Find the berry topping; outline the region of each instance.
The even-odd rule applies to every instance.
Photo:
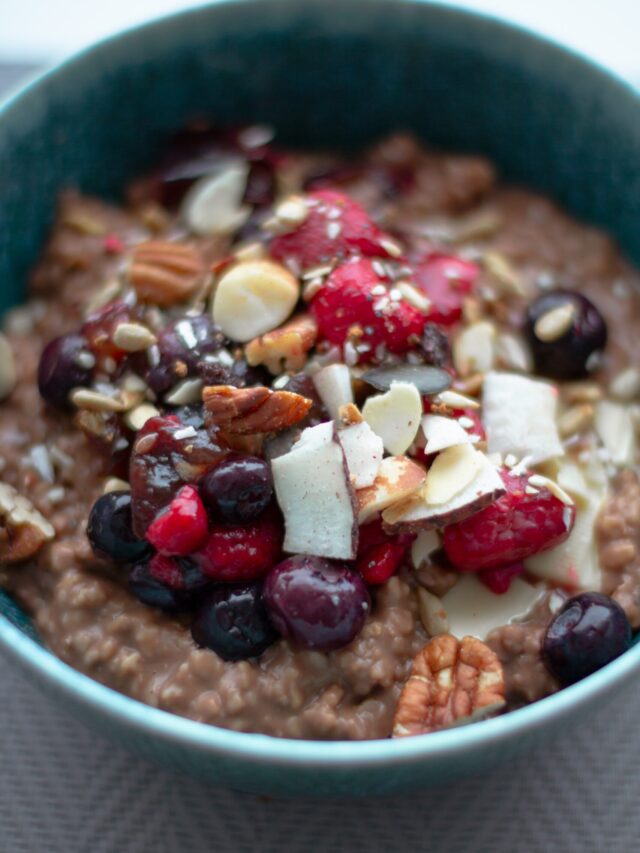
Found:
[[[191,627],[193,639],[198,645],[212,650],[225,660],[232,661],[260,656],[277,638],[277,634],[270,622],[261,594],[261,585],[257,583],[252,584],[220,586],[210,592],[198,611]]]
[[[524,569],[524,565],[520,562],[514,564],[497,568],[485,569],[478,572],[478,578],[489,589],[498,596],[508,592],[514,579],[523,573]]]
[[[70,404],[68,399],[69,393],[73,388],[90,385],[95,360],[88,348],[88,342],[82,335],[72,333],[54,339],[43,349],[38,368],[38,386],[40,394],[47,403],[58,408],[68,408]]]
[[[210,579],[203,575],[198,565],[192,560],[188,558],[181,558],[156,554],[148,561],[148,572],[158,582],[174,590],[180,590],[188,593],[197,592],[210,585]]]
[[[221,524],[215,524],[211,526],[208,537],[202,548],[193,555],[205,575],[216,580],[228,582],[250,581],[264,576],[274,565],[280,556],[283,537],[283,527],[281,519],[276,512],[269,510],[259,518],[246,526],[225,526]]]
[[[476,264],[458,257],[438,254],[433,254],[415,265],[414,283],[425,292],[432,304],[428,317],[429,321],[448,326],[456,323],[461,319],[463,298],[470,294],[479,274],[479,269]]]
[[[157,362],[148,371],[146,377],[148,384],[155,393],[163,394],[183,379],[198,374],[198,364],[203,361],[207,364],[207,357],[218,352],[225,345],[225,338],[206,313],[192,317],[186,316],[166,326],[159,335],[157,347]],[[223,366],[213,359],[212,364],[216,367]]]
[[[371,261],[365,258],[349,260],[333,271],[311,302],[311,310],[318,324],[320,337],[336,344],[343,344],[351,332],[356,336],[358,349],[362,360],[367,361],[379,356],[375,350],[380,346],[395,354],[407,352],[421,336],[426,318],[416,308],[400,299],[394,300],[387,291],[382,278],[377,274]]]
[[[407,545],[392,541],[388,541],[377,545],[367,551],[365,556],[357,562],[357,568],[367,584],[376,585],[386,583],[399,569],[406,551]]]
[[[583,295],[572,291],[557,290],[539,297],[528,307],[525,330],[532,349],[536,372],[552,378],[564,380],[583,378],[598,366],[599,356],[607,343],[607,329],[604,319],[593,303]]]
[[[185,482],[195,481],[210,468],[214,466],[226,453],[213,443],[206,431],[186,426],[175,415],[152,417],[138,433],[131,456],[129,475],[132,497],[132,512],[134,533],[142,538],[146,536],[147,529],[161,510],[167,507]]]
[[[564,685],[572,684],[601,668],[619,656],[630,647],[631,639],[631,629],[628,619],[619,604],[606,595],[595,592],[586,592],[569,599],[548,627],[544,640],[542,653],[545,664],[551,673]]]
[[[263,594],[271,620],[282,636],[305,648],[328,651],[346,646],[355,638],[362,628],[370,608],[370,601],[366,586],[360,574],[345,564],[307,555],[297,555],[282,562],[271,571],[266,579]]]
[[[257,457],[237,454],[226,458],[204,476],[199,485],[202,498],[212,513],[227,522],[241,524],[252,520],[263,513],[273,498],[273,481],[269,465],[263,460]]]
[[[196,550],[203,545],[207,535],[207,514],[197,489],[188,484],[180,490],[170,503],[154,520],[147,529],[146,538],[157,550],[160,554],[184,556]]]
[[[172,587],[157,579],[151,571],[151,561],[141,561],[133,566],[129,575],[129,588],[136,598],[146,605],[170,612],[179,612],[191,610],[200,598],[200,587],[196,590],[185,588]],[[165,567],[161,568],[157,565],[154,571],[166,577],[170,576]]]
[[[88,520],[87,533],[91,546],[96,555],[119,562],[135,562],[141,559],[149,549],[148,544],[135,536],[132,529],[131,496],[129,491],[114,491],[101,496],[92,507]]]
[[[293,260],[304,270],[337,258],[342,259],[355,254],[367,256],[388,257],[388,252],[383,246],[384,236],[362,207],[343,193],[328,189],[314,191],[307,196],[307,216],[294,231],[274,238],[271,244],[271,255],[278,260]]]
[[[559,544],[569,536],[575,520],[575,507],[565,504],[545,487],[541,488],[534,494],[526,494],[528,476],[516,476],[504,470],[501,474],[507,492],[489,506],[461,521],[447,526],[444,531],[443,546],[450,563],[460,571],[476,571],[501,567],[510,565]]]

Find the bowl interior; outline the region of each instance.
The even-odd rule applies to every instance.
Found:
[[[57,193],[69,184],[116,199],[128,179],[149,166],[169,133],[197,115],[209,115],[223,123],[268,121],[286,143],[356,149],[394,129],[409,129],[434,146],[484,153],[496,161],[504,177],[548,191],[577,215],[611,230],[631,257],[640,262],[636,225],[640,212],[640,170],[636,167],[640,141],[640,104],[633,91],[590,64],[553,45],[493,20],[419,2],[384,0],[237,0],[168,18],[104,42],[41,79],[4,106],[0,118],[0,313],[24,297],[26,278],[52,221]],[[27,636],[35,637],[28,619],[7,596],[0,593],[0,611]],[[606,679],[627,677],[629,666],[616,666],[596,675],[592,692],[606,690]]]

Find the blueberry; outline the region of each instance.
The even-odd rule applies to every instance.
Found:
[[[305,648],[328,651],[340,648],[349,644],[361,630],[370,609],[370,601],[367,589],[361,575],[345,564],[307,555],[297,555],[282,562],[272,569],[265,581],[263,595],[272,622],[282,636]]]
[[[131,495],[129,491],[114,491],[101,496],[92,507],[89,517],[87,533],[91,546],[96,555],[119,562],[134,562],[140,559],[150,550],[148,543],[135,536],[132,528]]]
[[[207,314],[192,316],[184,316],[165,327],[159,334],[157,348],[157,362],[148,371],[146,376],[148,384],[155,393],[164,394],[182,379],[196,374],[198,365],[206,357],[216,353],[225,346],[226,340],[222,333]]]
[[[271,501],[273,494],[273,481],[269,465],[264,460],[253,456],[235,454],[226,458],[204,476],[199,484],[200,494],[205,504],[215,515],[228,522],[241,524],[254,519],[264,512]]]
[[[593,591],[578,595],[568,600],[548,627],[543,643],[543,659],[550,672],[564,685],[572,684],[601,668],[627,650],[631,642],[631,628],[628,620],[620,605],[608,596]]]
[[[207,581],[199,571],[198,567],[190,561],[186,560],[172,561],[179,565],[182,576],[182,584],[172,582],[164,570],[158,571],[154,564],[158,555],[150,560],[143,560],[137,563],[131,568],[129,576],[129,588],[136,598],[146,605],[169,612],[181,612],[193,610],[200,600]],[[168,558],[159,558],[166,562]]]
[[[197,613],[191,627],[193,639],[198,645],[212,650],[225,660],[233,661],[260,656],[277,638],[277,634],[270,622],[261,595],[261,585],[256,583],[241,585],[221,585],[211,591]]]
[[[89,349],[87,340],[79,334],[71,333],[52,340],[43,350],[38,367],[38,386],[40,394],[45,401],[55,407],[64,409],[70,406],[68,395],[73,388],[90,385],[94,361]]]
[[[526,315],[525,332],[531,345],[536,373],[556,379],[565,380],[584,378],[597,365],[599,354],[604,350],[607,340],[607,329],[604,319],[593,303],[583,295],[572,291],[557,290],[540,297],[530,304]]]

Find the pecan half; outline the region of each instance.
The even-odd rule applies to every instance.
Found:
[[[262,386],[246,388],[238,388],[227,385],[205,387],[202,392],[207,428],[221,431],[230,435],[245,435],[280,431],[302,420],[312,406],[312,400],[292,392],[282,391],[274,391]]]
[[[141,301],[154,303],[161,307],[167,307],[184,301],[190,297],[197,288],[205,273],[205,264],[194,247],[166,241],[149,241],[135,246],[128,271],[128,278]]]
[[[498,712],[505,705],[505,687],[502,666],[496,654],[478,638],[466,636],[461,641],[449,634],[442,634],[431,639],[415,657],[410,677],[402,691],[395,714],[392,733],[394,737],[423,734],[472,721]]]
[[[250,341],[245,348],[245,356],[249,364],[253,366],[264,364],[272,374],[276,375],[285,370],[298,371],[304,366],[306,359],[306,354],[313,346],[317,338],[318,328],[315,320],[310,314],[300,314],[282,326]]]
[[[22,496],[11,486],[0,482],[0,564],[11,564],[23,561],[33,556],[48,541],[54,538],[55,531],[52,526],[31,503],[28,499]]]

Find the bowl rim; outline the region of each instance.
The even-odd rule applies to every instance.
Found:
[[[609,696],[615,688],[640,670],[640,643],[601,670],[553,695],[502,716],[461,727],[409,738],[360,741],[333,741],[303,740],[240,732],[188,719],[143,703],[102,684],[74,669],[37,642],[26,635],[5,616],[0,614],[0,653],[22,665],[36,681],[45,682],[53,691],[66,694],[75,704],[84,704],[102,716],[144,734],[210,754],[244,760],[256,764],[311,768],[367,767],[403,765],[469,754],[562,721],[582,706],[592,706]],[[483,22],[499,35],[516,36],[533,48],[545,49],[560,59],[569,60],[593,77],[602,79],[640,104],[639,92],[633,85],[591,58],[550,38],[493,15],[434,0],[350,0],[380,6],[411,6],[445,18]],[[0,125],[9,116],[12,110],[40,90],[49,81],[68,74],[101,51],[122,40],[149,31],[170,27],[175,20],[214,14],[217,8],[234,5],[268,4],[271,0],[215,0],[210,4],[183,9],[125,28],[86,47],[32,78],[20,89],[11,92],[0,104]],[[289,6],[295,11],[297,0],[274,0],[280,6]],[[341,5],[341,0],[323,0],[323,6]]]

